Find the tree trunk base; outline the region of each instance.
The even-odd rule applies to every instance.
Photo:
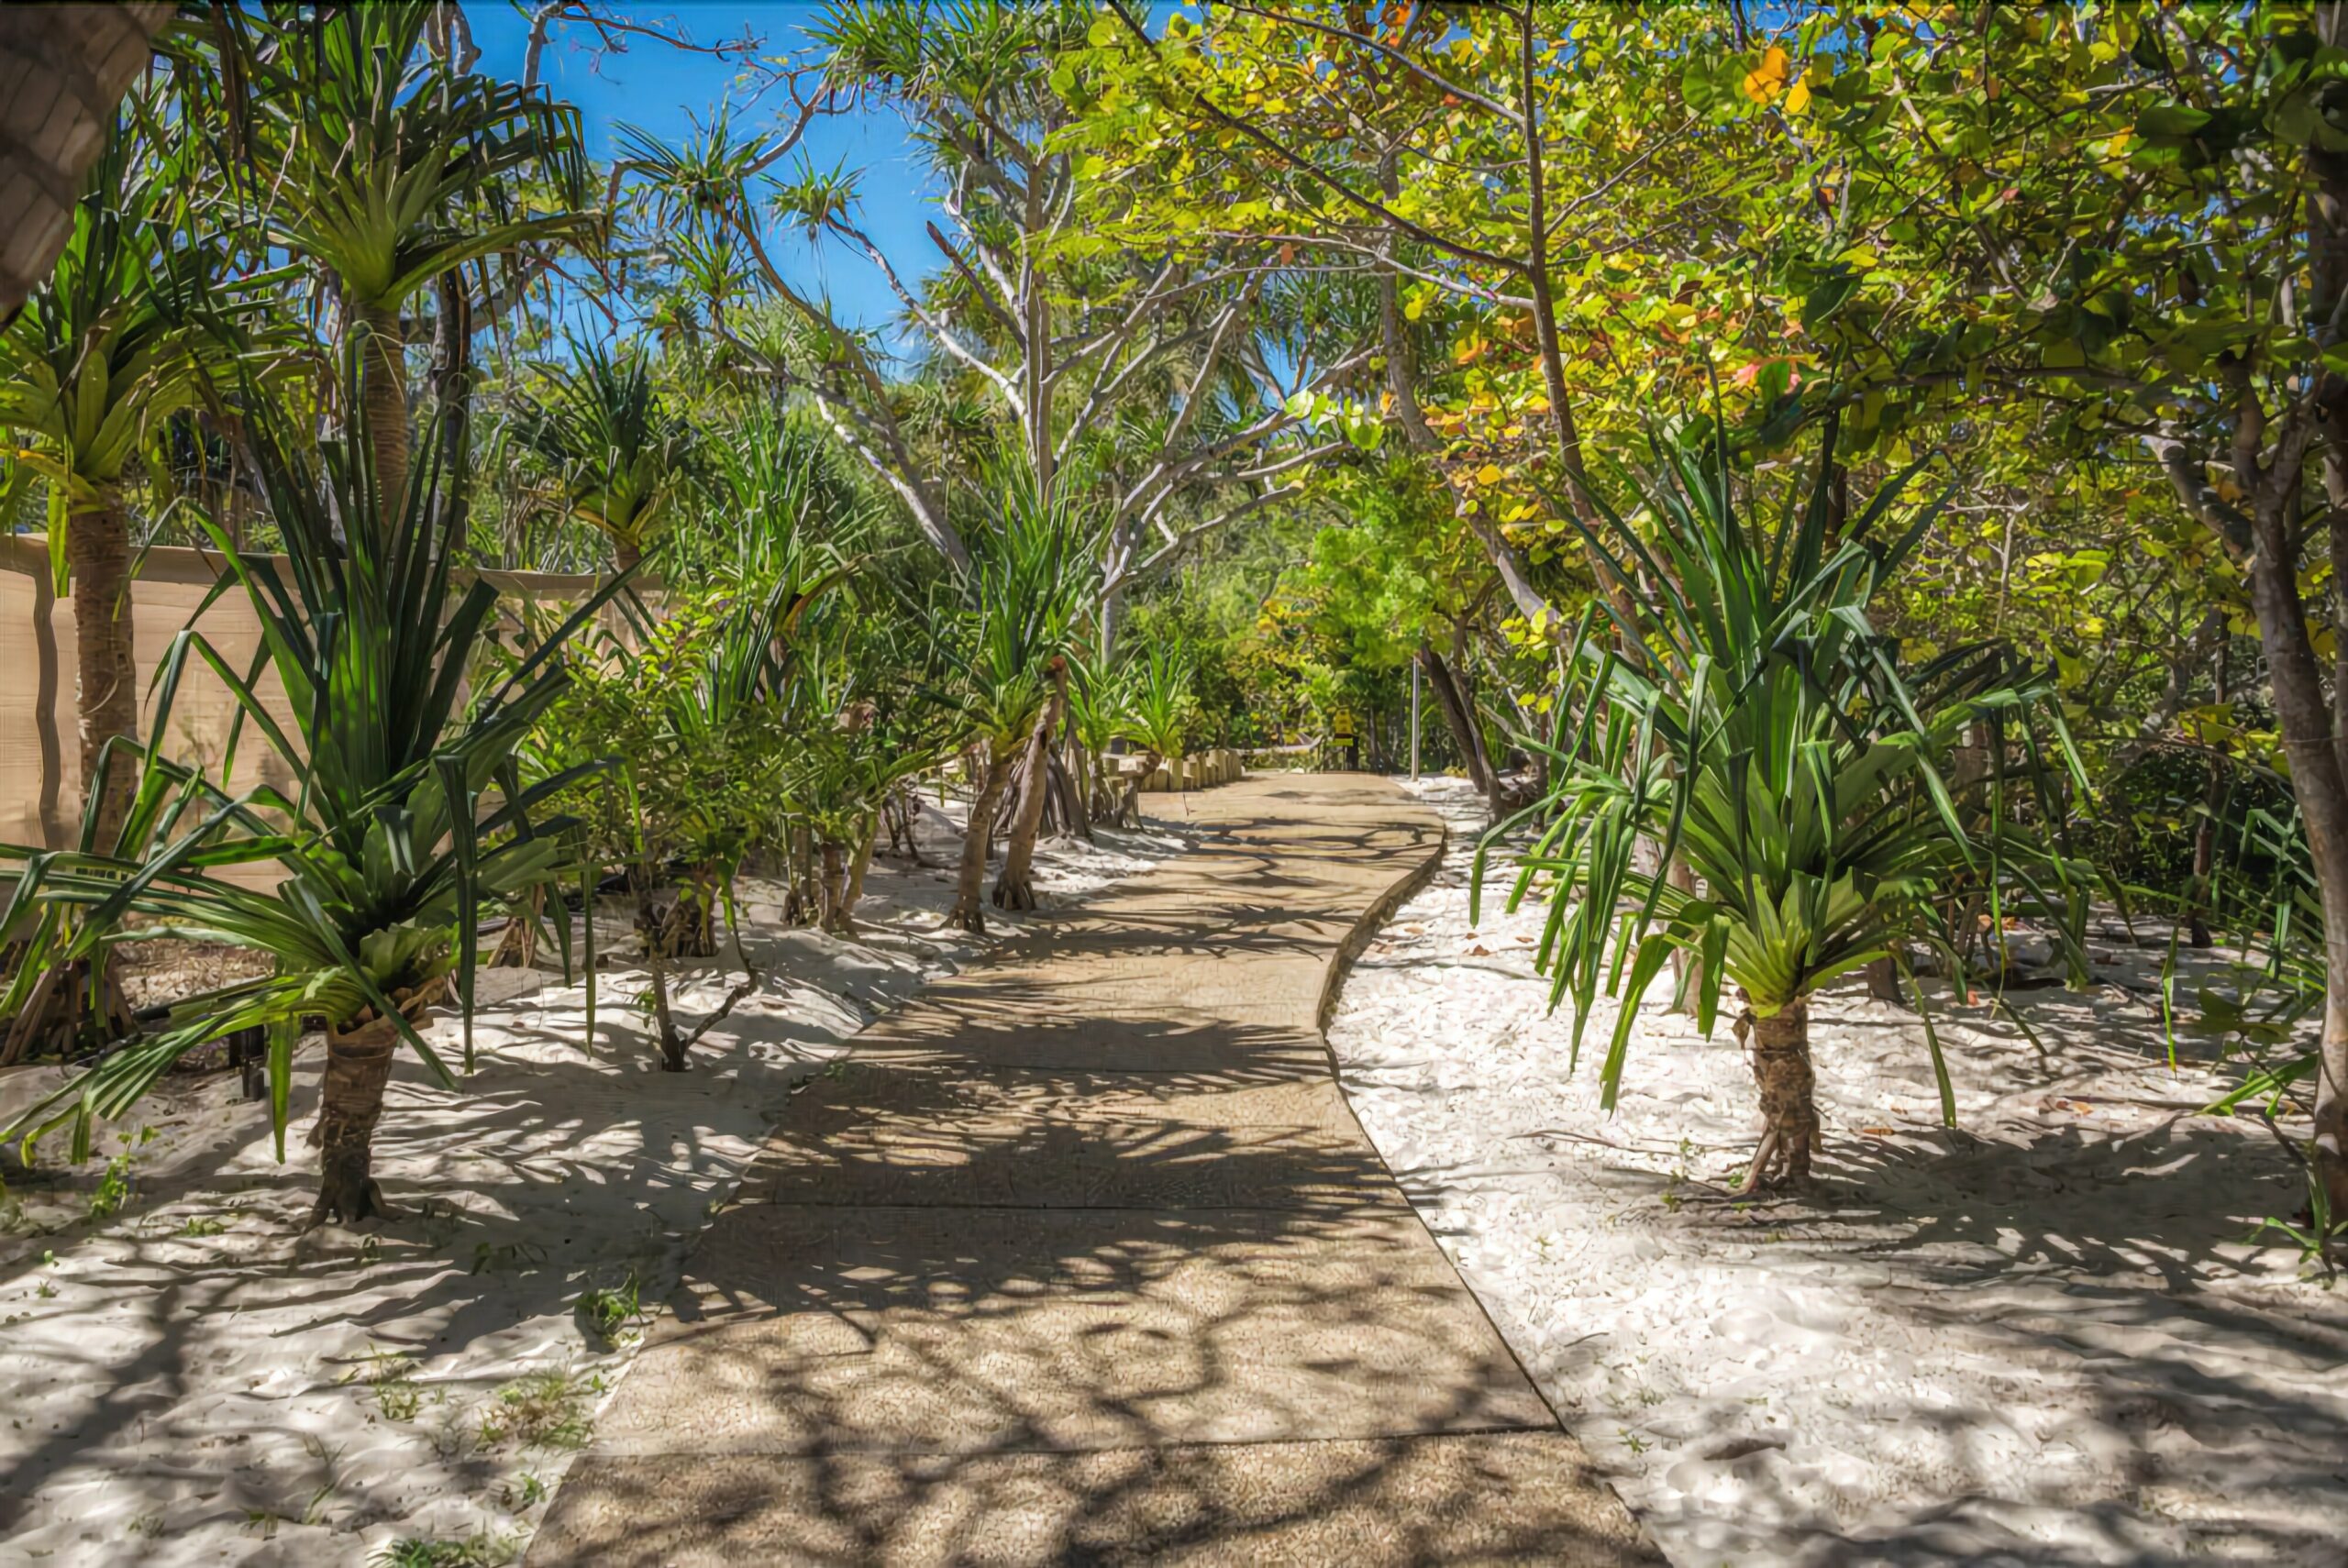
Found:
[[[1015,911],[1030,911],[1037,907],[1032,878],[1013,878],[1007,874],[999,878],[991,890],[991,900],[995,908]]]
[[[944,924],[946,928],[961,931],[972,934],[984,934],[986,928],[982,911],[975,908],[969,908],[958,902],[947,912]]]
[[[1760,1018],[1747,1014],[1738,1020],[1737,1032],[1742,1043],[1747,1037],[1766,1127],[1747,1173],[1735,1190],[1740,1195],[1801,1185],[1811,1176],[1812,1156],[1822,1142],[1814,1097],[1815,1087],[1807,1038],[1807,1002],[1798,1000],[1771,1017]]]
[[[395,1024],[388,1018],[377,1018],[349,1033],[329,1030],[320,1113],[309,1140],[322,1151],[318,1198],[305,1228],[314,1230],[333,1221],[353,1226],[371,1219],[388,1220],[398,1215],[371,1176],[371,1142],[399,1038]]]

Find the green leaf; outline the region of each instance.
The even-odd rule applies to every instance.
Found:
[[[2139,116],[2134,128],[2137,135],[2149,140],[2176,141],[2189,139],[2210,124],[2212,116],[2207,112],[2187,105],[2162,104],[2149,106]]]
[[[1847,304],[1861,287],[1861,279],[1856,272],[1845,271],[1827,278],[1812,288],[1805,297],[1801,308],[1801,321],[1805,329],[1814,330]]]

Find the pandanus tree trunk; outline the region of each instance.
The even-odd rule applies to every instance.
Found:
[[[330,1221],[354,1225],[369,1219],[393,1219],[398,1212],[385,1200],[371,1170],[372,1138],[382,1111],[385,1092],[400,1037],[395,1021],[382,1014],[347,1030],[329,1027],[319,1115],[308,1141],[320,1150],[320,1187],[310,1220],[312,1228]],[[445,991],[444,977],[393,1000],[412,1020]]]
[[[997,808],[1010,772],[1010,760],[999,744],[991,741],[972,749],[972,767],[980,775],[964,836],[956,900],[946,920],[948,926],[973,933],[983,933],[984,870]]]
[[[1748,1173],[1737,1189],[1740,1193],[1798,1183],[1807,1178],[1822,1135],[1815,1102],[1815,1082],[1809,1048],[1807,999],[1796,1000],[1768,1017],[1749,1014],[1738,1021],[1737,1035],[1749,1050],[1766,1125]]]
[[[359,318],[365,335],[360,350],[362,395],[374,459],[377,486],[386,527],[404,503],[409,461],[408,402],[406,395],[404,342],[398,308],[363,311]]]
[[[864,823],[847,870],[846,883],[830,928],[836,934],[851,935],[855,933],[854,913],[861,896],[880,827],[878,820],[872,819]]]
[[[138,704],[130,596],[130,542],[127,520],[117,496],[109,491],[101,506],[74,513],[68,521],[65,545],[76,634],[79,751],[84,790],[97,778],[105,745],[115,736],[137,738]],[[99,813],[97,846],[110,851],[134,792],[138,770],[129,758],[118,757],[108,772]]]
[[[836,839],[825,837],[820,845],[819,921],[822,930],[830,933],[839,933],[845,902],[847,867],[842,846]]]
[[[388,1218],[393,1214],[371,1172],[371,1144],[398,1042],[396,1025],[387,1017],[378,1017],[349,1032],[329,1029],[319,1118],[311,1138],[320,1150],[320,1188],[310,1223],[315,1227],[333,1220],[352,1225],[371,1218]]]
[[[1062,690],[1057,684],[1024,746],[1022,788],[1017,798],[1002,869],[991,895],[996,908],[1029,911],[1036,908],[1032,867],[1033,855],[1052,783],[1050,746],[1062,705]],[[1061,678],[1056,668],[1055,682]]]
[[[1128,778],[1118,812],[1119,820],[1125,826],[1138,828],[1140,824],[1138,798],[1145,781],[1152,776],[1165,759],[1157,750],[1146,750],[1142,755],[1142,767]]]

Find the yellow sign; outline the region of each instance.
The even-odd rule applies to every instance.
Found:
[[[1333,736],[1340,741],[1352,739],[1356,732],[1355,717],[1349,710],[1338,710],[1333,716]]]

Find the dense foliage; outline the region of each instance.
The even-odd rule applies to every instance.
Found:
[[[703,105],[692,135],[626,133],[597,168],[576,112],[477,68],[459,11],[419,4],[192,11],[123,112],[52,281],[0,335],[8,516],[44,520],[81,619],[83,777],[98,782],[74,848],[12,851],[27,868],[11,907],[8,1055],[113,1044],[103,955],[154,922],[279,955],[271,985],[193,999],[73,1092],[90,1110],[118,1108],[164,1056],[246,1024],[375,1026],[420,1050],[415,999],[469,991],[478,930],[549,931],[569,960],[606,878],[627,889],[646,958],[718,956],[746,870],[778,870],[794,919],[850,929],[875,845],[902,839],[915,780],[968,804],[954,922],[1033,904],[1043,832],[1085,833],[1136,812],[1133,775],[1205,746],[1461,771],[1507,824],[1489,847],[1558,913],[1545,960],[1584,1015],[1678,955],[1691,1006],[1751,1021],[1784,1071],[1754,1177],[1800,1176],[1807,1045],[1785,1032],[1819,986],[1927,956],[1958,1002],[1999,968],[2008,921],[2076,929],[2089,900],[2167,920],[2241,957],[2228,992],[2170,1005],[2258,1052],[2255,1083],[2278,1110],[2302,1112],[2309,1168],[2331,1212],[2348,1214],[2348,36],[2336,6],[836,5],[761,58],[767,110]],[[262,791],[169,754],[129,691],[133,541],[216,540],[268,627],[297,734],[246,704],[294,787]],[[919,255],[872,237],[856,174],[803,155],[808,127],[847,113],[896,116],[938,194]],[[847,321],[803,271],[803,238],[862,260],[903,308],[884,329]],[[515,568],[595,574],[608,603],[524,608],[471,574]],[[273,894],[227,890],[221,867],[269,857],[288,869]],[[668,1065],[690,1052],[656,983]]]

